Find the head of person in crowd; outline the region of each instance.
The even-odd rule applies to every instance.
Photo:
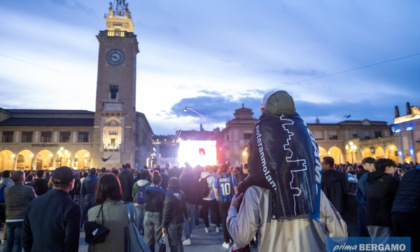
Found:
[[[375,159],[371,157],[367,157],[363,159],[362,162],[363,169],[365,169],[367,171],[371,172],[375,171]]]
[[[116,175],[112,173],[108,173],[103,175],[102,175],[99,179],[96,186],[95,195],[95,202],[98,204],[102,204],[106,201],[109,200],[116,201],[120,201],[122,198],[122,193],[120,181]]]
[[[248,164],[246,163],[244,163],[242,168],[242,172],[245,174],[248,174],[249,173]]]
[[[332,157],[328,156],[324,157],[321,163],[322,167],[322,171],[324,171],[328,170],[333,169],[334,165],[334,159]]]
[[[227,174],[229,170],[229,165],[225,163],[226,164],[222,164],[220,167],[219,173],[220,175],[225,174]]]
[[[128,163],[124,163],[126,164],[123,164],[121,169],[123,170],[127,169],[131,169],[131,165]]]
[[[374,164],[375,168],[375,170],[380,172],[384,172],[388,174],[393,175],[394,171],[395,163],[394,161],[390,159],[381,158],[377,160],[376,160]]]
[[[89,175],[96,175],[96,169],[95,168],[91,168],[90,170],[89,168]]]
[[[175,178],[177,177],[173,177],[169,179],[168,184],[168,190],[177,191],[181,190],[180,189],[180,183],[179,179]]]
[[[62,190],[68,192],[72,190],[74,186],[75,179],[74,172],[70,167],[63,166],[56,169],[54,171],[51,178],[52,185],[53,189],[58,190]]]
[[[152,183],[155,185],[160,185],[162,180],[162,178],[159,172],[158,171],[154,171],[152,177]]]
[[[2,172],[2,178],[10,178],[11,172],[8,170],[6,170]]]
[[[205,171],[211,173],[213,172],[213,167],[209,165],[208,165],[206,166],[205,167]]]
[[[18,170],[14,172],[11,179],[12,179],[15,184],[23,184],[25,180],[25,173],[22,171]]]
[[[119,171],[118,169],[112,169],[111,173],[115,174],[113,175],[118,175]]]
[[[347,173],[353,174],[357,173],[355,171],[355,168],[351,165],[350,164],[347,168]]]
[[[104,167],[103,167],[99,170],[101,171],[101,175],[105,174],[106,172],[107,174],[107,169]]]
[[[261,105],[261,109],[262,114],[282,114],[291,115],[296,113],[296,110],[293,98],[285,91],[272,91],[264,95]]]
[[[141,169],[138,175],[140,180],[147,180],[151,182],[151,177],[149,171],[146,169]]]
[[[159,171],[157,172],[162,173],[162,169],[161,169],[160,165],[155,165],[153,169],[153,171]]]
[[[41,179],[45,178],[44,175],[45,174],[44,170],[38,170],[36,173],[36,178],[40,179],[43,178]]]
[[[26,177],[25,181],[27,182],[32,181],[34,176],[31,174],[30,174],[27,176]]]

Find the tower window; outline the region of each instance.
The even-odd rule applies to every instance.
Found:
[[[110,85],[110,95],[111,99],[117,99],[118,87],[118,85]]]

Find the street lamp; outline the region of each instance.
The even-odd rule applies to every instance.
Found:
[[[353,142],[349,142],[349,145],[346,145],[345,148],[347,152],[351,153],[352,163],[352,164],[354,163],[353,158],[353,156],[357,149],[357,147]]]
[[[206,116],[205,116],[200,113],[189,107],[185,107],[184,110],[184,112],[189,111],[191,111],[204,118],[206,118]]]

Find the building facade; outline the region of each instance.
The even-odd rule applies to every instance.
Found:
[[[396,107],[394,122],[392,129],[396,136],[397,153],[400,163],[404,162],[408,163],[413,162],[420,162],[420,108],[417,106],[411,106],[407,102],[406,109],[406,116],[400,116],[398,107]]]
[[[136,57],[139,51],[138,44],[128,6],[124,1],[116,1],[109,9],[109,15],[105,18],[106,30],[100,32],[97,36],[99,43],[98,68],[95,112],[79,110],[34,110],[0,109],[0,170],[11,170],[20,169],[27,170],[50,169],[64,165],[80,169],[94,167],[119,168],[122,163],[129,163],[134,167],[141,167],[145,165],[153,152],[152,139],[153,132],[144,114],[136,111]]]

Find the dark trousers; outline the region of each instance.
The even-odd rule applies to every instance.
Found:
[[[183,223],[178,223],[180,224],[169,224],[167,230],[168,239],[170,250],[172,252],[183,252],[182,236],[183,230]]]
[[[392,216],[392,223],[394,235],[400,237],[411,237],[411,251],[420,251],[420,228],[419,230],[420,222],[420,214],[412,215],[414,214],[394,213]]]
[[[366,209],[363,206],[359,205],[358,206],[358,213],[357,211],[358,217],[358,236],[361,237],[370,237],[367,227],[366,213]]]
[[[16,222],[7,222],[6,229],[7,236],[6,241],[6,245],[3,250],[3,251],[10,252],[21,252],[22,250],[22,244],[21,240],[23,227],[23,221],[18,221]]]
[[[218,206],[218,204],[216,200],[212,200],[208,201],[209,200],[203,200],[203,205],[201,210],[201,214],[205,224],[205,227],[209,228],[209,218],[208,220],[209,211],[210,209],[211,215],[211,219],[214,224],[218,227],[220,226],[220,216]]]
[[[224,237],[224,241],[228,244],[231,238],[229,233],[227,229],[226,223],[228,212],[230,205],[231,202],[226,202],[220,201],[219,204],[219,211],[220,213],[223,230]]]

